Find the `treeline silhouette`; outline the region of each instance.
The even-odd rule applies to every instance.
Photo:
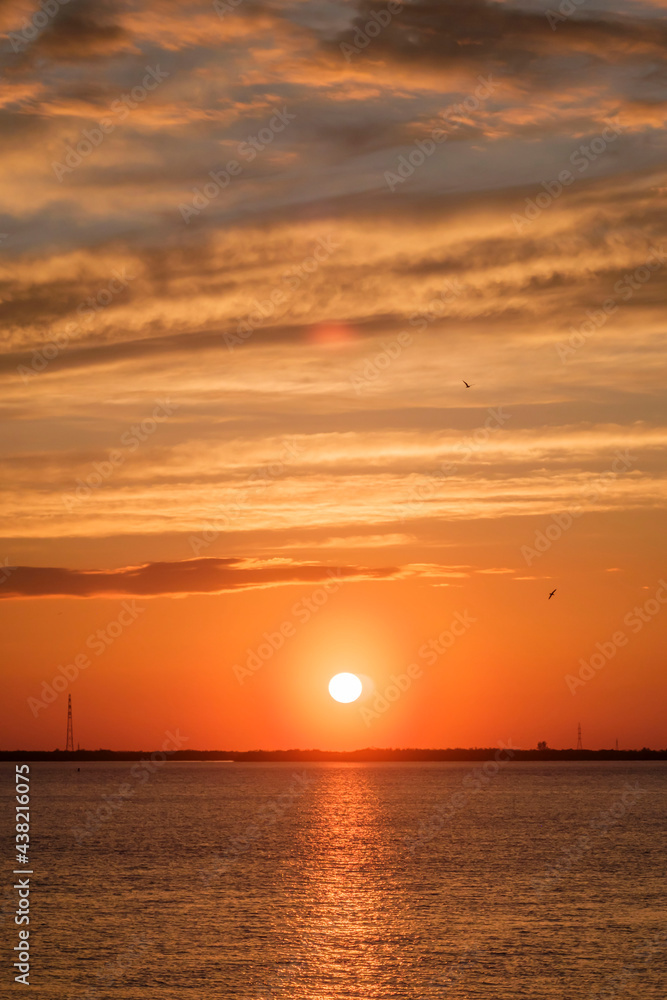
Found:
[[[352,751],[329,751],[310,749],[233,751],[229,750],[186,750],[171,752],[165,756],[170,761],[288,762],[403,762],[478,761],[493,758],[498,747],[482,748],[425,749],[411,748],[368,748]],[[565,749],[558,750],[549,748],[544,750],[514,750],[512,760],[518,761],[667,760],[667,750],[618,750],[609,749],[587,750]],[[106,749],[67,752],[63,750],[45,751],[26,750],[0,751],[0,761],[113,761],[138,760],[155,753],[164,758],[165,754],[158,750],[114,751]]]

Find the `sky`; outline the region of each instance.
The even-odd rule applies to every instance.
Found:
[[[0,730],[3,748],[64,749],[68,694],[72,696],[75,742],[88,749],[152,749],[177,730],[191,749],[520,746],[573,747],[581,722],[584,747],[664,747],[665,523],[665,383],[667,2],[332,2],[325,0],[24,3],[0,3],[3,64],[0,260],[2,444],[0,594],[3,689]],[[365,685],[360,701],[341,706],[326,691],[331,675],[356,672]]]

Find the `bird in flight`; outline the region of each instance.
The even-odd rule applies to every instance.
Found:
[[[555,588],[549,595],[548,599],[550,600],[554,595],[556,593],[556,589],[558,588]]]
[[[470,388],[472,386],[465,381],[465,380],[462,380],[466,388]]]

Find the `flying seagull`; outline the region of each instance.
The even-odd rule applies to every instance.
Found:
[[[554,595],[556,593],[556,589],[558,588],[555,588],[549,595],[548,599],[550,600]]]
[[[466,388],[470,388],[472,386],[465,381],[465,380],[462,380]]]

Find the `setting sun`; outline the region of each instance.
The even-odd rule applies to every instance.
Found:
[[[329,685],[329,692],[332,698],[337,701],[343,703],[349,703],[357,700],[362,692],[362,683],[358,676],[351,673],[340,673],[331,678]]]

